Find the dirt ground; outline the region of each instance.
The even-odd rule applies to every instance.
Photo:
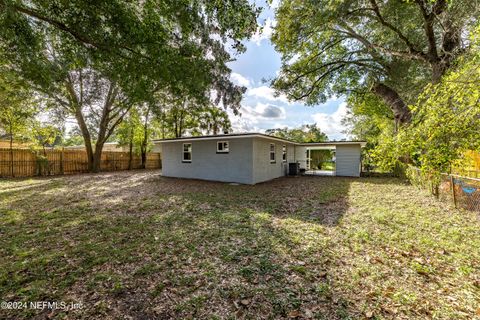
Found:
[[[15,319],[286,319],[472,319],[480,315],[480,225],[475,213],[460,211],[440,202],[402,180],[387,178],[287,177],[252,186],[162,177],[159,170],[106,173],[33,179],[0,180],[0,301],[11,303],[0,310],[0,318]],[[65,302],[70,308],[12,308],[14,302]]]

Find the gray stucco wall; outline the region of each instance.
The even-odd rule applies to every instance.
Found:
[[[216,140],[197,140],[169,142],[165,142],[161,143],[162,149],[162,176],[173,177],[200,179],[228,182],[235,182],[247,184],[251,184],[255,183],[253,178],[252,167],[253,160],[252,158],[253,138],[222,139]],[[191,163],[183,163],[182,159],[183,143],[192,143],[192,159]],[[226,154],[217,154],[217,141],[228,141],[230,151]]]
[[[336,145],[336,176],[352,176],[356,177],[360,176],[361,147],[357,144],[352,145]]]
[[[295,145],[274,140],[261,138],[253,138],[253,183],[257,183],[270,180],[276,178],[287,175],[288,173],[288,163],[294,161],[295,157]],[[275,149],[276,159],[275,163],[270,163],[270,145],[271,143],[275,144]],[[283,163],[282,156],[282,146],[287,145],[287,161]]]

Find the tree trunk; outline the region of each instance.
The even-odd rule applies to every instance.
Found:
[[[128,170],[131,170],[132,168],[132,164],[133,156],[132,158],[133,146],[133,128],[131,128],[130,138],[129,145],[129,155]]]
[[[435,84],[439,83],[440,82],[442,77],[445,73],[449,66],[449,64],[445,61],[441,61],[437,63],[432,65],[432,83]]]
[[[93,159],[91,172],[96,173],[100,172],[101,170],[101,158],[103,146],[104,142],[98,140],[95,146],[95,151],[93,154]]]
[[[99,172],[101,169],[101,156],[104,144],[112,132],[114,128],[109,129],[108,126],[109,125],[111,109],[115,99],[116,93],[116,88],[114,83],[110,83],[109,89],[105,100],[100,121],[98,134],[97,141],[95,145],[95,151],[93,155],[93,162],[91,172]]]
[[[93,171],[94,156],[91,138],[89,131],[84,119],[83,115],[81,111],[80,106],[77,106],[75,112],[75,116],[84,140],[85,147],[87,155],[87,161],[88,171],[91,172]]]
[[[411,120],[411,113],[408,107],[402,99],[395,90],[382,83],[378,83],[374,85],[372,90],[375,94],[384,100],[386,104],[390,107],[393,112],[394,116],[396,131],[399,126],[409,123]]]
[[[146,162],[147,154],[146,156],[147,151],[148,141],[148,123],[149,119],[150,107],[148,107],[145,117],[145,119],[143,129],[144,133],[142,142],[141,147],[141,168],[144,169],[146,168]]]
[[[72,83],[70,77],[67,77],[67,81],[65,82],[65,86],[69,94],[71,101],[71,107],[74,111],[74,115],[76,119],[84,140],[85,147],[87,155],[87,161],[88,171],[92,172],[93,168],[93,164],[94,160],[92,143],[90,133],[86,124],[82,111],[82,106],[79,100]]]

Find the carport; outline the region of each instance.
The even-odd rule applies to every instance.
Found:
[[[305,174],[310,175],[350,176],[359,177],[361,172],[361,149],[366,146],[366,142],[352,141],[333,141],[327,142],[306,143],[295,145],[295,158],[300,164],[300,169],[305,170]],[[331,151],[332,157],[331,161],[324,161],[327,162],[331,162],[334,167],[334,169],[325,170],[324,168],[319,168],[318,161],[315,163],[313,156],[314,152],[319,150],[327,150]]]

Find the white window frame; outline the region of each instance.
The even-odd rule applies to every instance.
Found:
[[[182,146],[182,162],[185,163],[191,163],[192,161],[192,152],[193,148],[192,143],[183,143]],[[190,154],[190,159],[185,159],[185,154],[188,153]],[[188,145],[189,145],[189,151],[185,151],[185,146]]]
[[[287,147],[286,145],[282,145],[282,160],[283,162],[287,162]]]
[[[223,153],[221,154],[228,153],[229,153],[229,141],[217,141],[217,148],[216,152],[219,153]],[[222,150],[219,149],[219,145],[221,144],[222,146]],[[227,148],[225,150],[225,143]]]
[[[275,163],[276,161],[276,147],[275,143],[270,143],[269,148],[269,155],[270,163]],[[272,153],[273,155],[273,160],[272,157]],[[272,147],[273,145],[273,149],[272,151]]]

